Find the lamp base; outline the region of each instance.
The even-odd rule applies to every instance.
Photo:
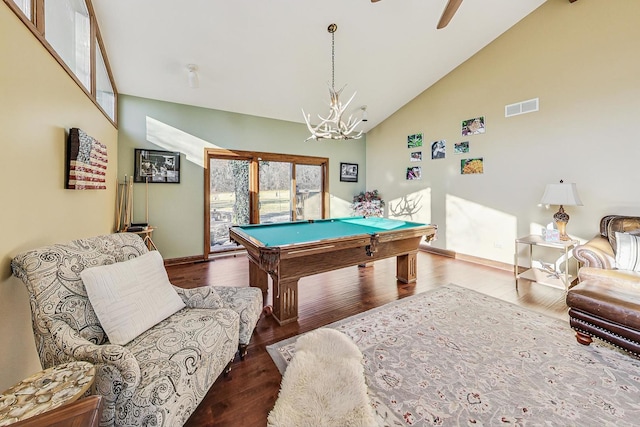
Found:
[[[572,239],[566,234],[566,226],[567,222],[560,221],[556,221],[556,225],[559,233],[559,239],[563,241],[568,241]]]
[[[560,240],[567,241],[572,239],[566,234],[566,225],[570,218],[568,214],[566,214],[562,205],[560,205],[559,211],[554,214],[554,218],[557,228],[559,232]]]

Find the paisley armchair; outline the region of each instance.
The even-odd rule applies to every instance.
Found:
[[[29,293],[34,335],[39,356],[43,368],[75,360],[83,360],[96,365],[96,379],[89,393],[103,396],[104,409],[100,426],[176,426],[184,424],[219,375],[230,365],[240,345],[247,345],[262,309],[262,294],[258,288],[223,289],[219,295],[214,286],[189,289],[174,288],[186,306],[124,345],[111,344],[90,302],[80,274],[86,268],[122,262],[140,256],[148,251],[141,238],[136,234],[118,233],[47,246],[17,255],[12,261],[12,272],[25,283]]]

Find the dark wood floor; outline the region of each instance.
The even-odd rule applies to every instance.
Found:
[[[392,301],[452,283],[555,317],[568,320],[564,291],[520,279],[517,291],[512,272],[427,253],[421,251],[418,255],[418,281],[413,284],[401,284],[395,280],[395,259],[381,260],[366,268],[352,267],[301,279],[299,283],[299,321],[280,327],[272,317],[263,317],[259,321],[250,344],[247,359],[234,361],[230,375],[218,379],[185,426],[190,427],[232,426],[265,427],[268,414],[275,402],[279,389],[281,376],[266,351],[265,346]],[[166,269],[173,284],[183,287],[211,285],[248,286],[248,261],[245,254],[196,264],[171,266]]]

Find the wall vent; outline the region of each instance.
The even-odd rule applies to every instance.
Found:
[[[509,117],[537,111],[539,110],[539,98],[536,98],[512,104],[505,106],[505,117]]]

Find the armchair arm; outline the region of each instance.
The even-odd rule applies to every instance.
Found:
[[[640,292],[640,273],[627,270],[604,269],[589,267],[582,267],[579,271],[578,275],[581,282],[589,280],[605,282],[610,286],[614,288],[621,289],[635,290]]]
[[[223,308],[224,306],[223,302],[216,290],[209,286],[205,286],[189,289],[173,286],[176,291],[188,308],[201,308],[212,309]]]
[[[102,364],[113,367],[107,371],[117,370],[119,375],[113,378],[121,383],[117,394],[130,398],[142,379],[138,362],[130,351],[122,346],[113,344],[97,345],[81,337],[78,332],[67,324],[64,320],[57,318],[48,318],[47,323],[53,341],[60,350],[75,360],[86,361],[98,365]],[[97,379],[96,386],[100,394],[107,396],[111,394],[116,386],[110,380],[103,384]],[[105,386],[108,389],[100,389]]]
[[[612,247],[607,238],[598,235],[584,244],[576,246],[573,251],[574,257],[586,267],[593,267],[603,269],[611,269],[615,267],[615,255]]]

